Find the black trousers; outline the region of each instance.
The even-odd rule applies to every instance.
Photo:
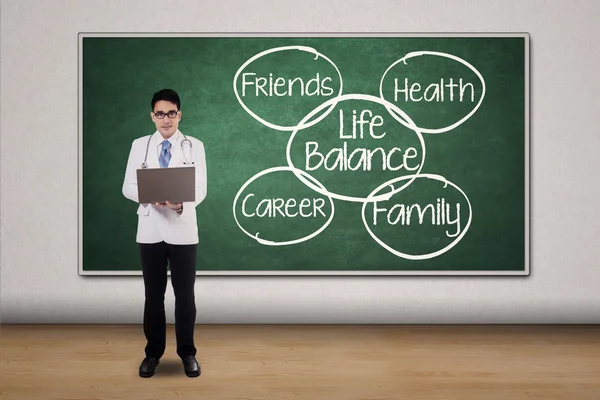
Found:
[[[166,346],[166,321],[164,300],[167,283],[167,264],[169,264],[171,272],[171,281],[175,298],[175,326],[177,349],[178,356],[196,355],[196,349],[194,343],[194,330],[196,315],[196,310],[194,289],[196,274],[195,268],[197,251],[197,245],[173,245],[163,242],[153,244],[139,244],[145,290],[145,300],[143,320],[144,333],[147,340],[145,351],[147,357],[161,358],[164,353]]]

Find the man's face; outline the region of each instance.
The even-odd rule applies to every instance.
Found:
[[[178,128],[178,124],[181,119],[181,111],[177,110],[176,104],[161,99],[160,101],[156,102],[154,107],[154,111],[150,113],[152,120],[155,124],[157,129],[166,140],[173,135]],[[173,115],[169,115],[170,112]]]

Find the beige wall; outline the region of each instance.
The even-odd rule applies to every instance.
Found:
[[[600,189],[598,177],[600,142],[599,120],[600,66],[600,4],[597,0],[561,1],[504,0],[376,1],[240,1],[236,0],[182,1],[2,1],[1,6],[1,316],[1,323],[141,323],[143,300],[142,277],[83,277],[77,275],[77,68],[77,33],[82,32],[425,32],[527,32],[531,33],[531,277],[199,277],[197,285],[198,323],[568,323],[600,322]],[[167,293],[169,322],[173,322],[173,296],[170,286]]]

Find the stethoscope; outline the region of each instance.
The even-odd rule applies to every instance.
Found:
[[[190,140],[184,135],[186,134],[181,133],[185,139],[181,141],[181,146],[184,158],[184,165],[188,165],[189,164],[193,165],[194,163],[192,160],[191,164],[187,159],[191,158],[192,144]],[[141,165],[142,169],[148,168],[147,167],[147,158],[150,142],[152,138],[153,135],[150,135],[147,144],[145,156],[143,163]],[[184,143],[187,143],[186,142],[190,145],[185,148],[184,147]],[[186,148],[187,150],[187,155],[186,152]]]

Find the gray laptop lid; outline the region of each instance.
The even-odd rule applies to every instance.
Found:
[[[138,193],[139,203],[145,204],[150,203],[164,203],[168,201],[172,203],[185,202],[191,202],[195,201],[195,167],[175,167],[173,168],[153,168],[137,169]]]

